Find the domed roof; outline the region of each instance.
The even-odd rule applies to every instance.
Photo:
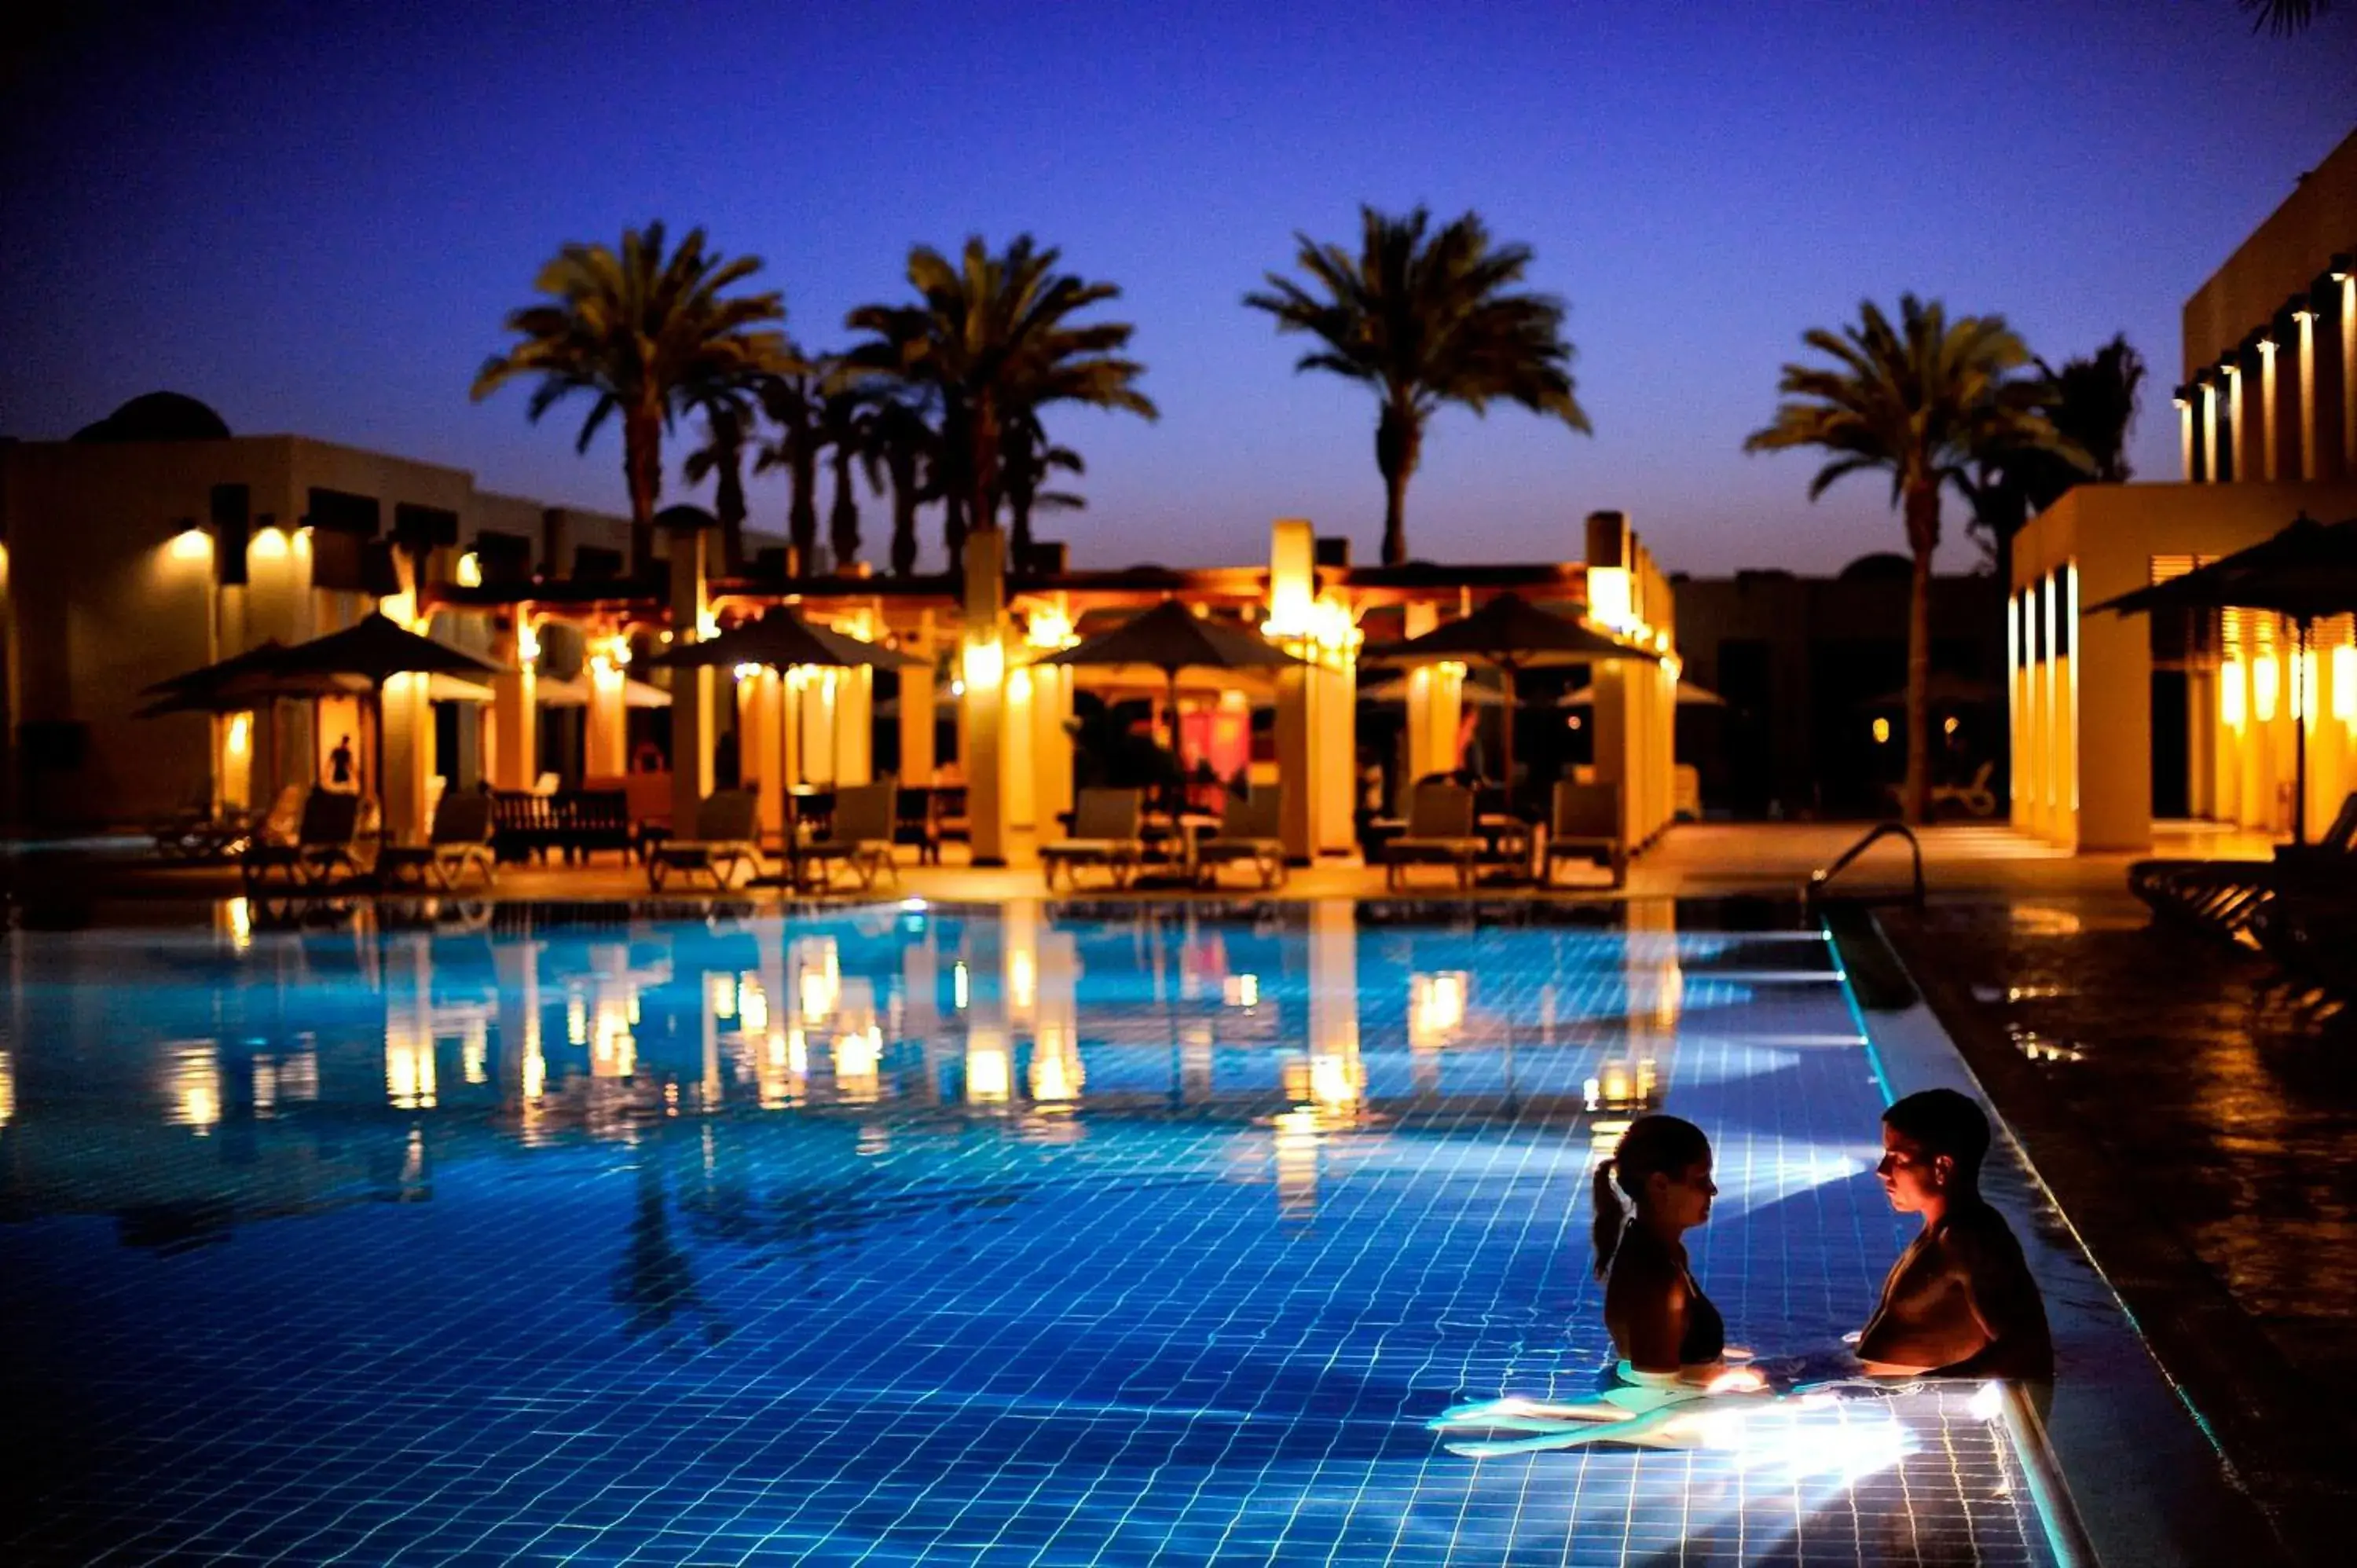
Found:
[[[131,399],[104,418],[77,432],[72,439],[79,442],[150,442],[230,439],[231,432],[218,413],[200,401],[177,392],[159,391]]]
[[[1892,553],[1873,553],[1857,558],[1842,567],[1837,579],[1844,582],[1906,581],[1911,578],[1913,568],[1910,556]]]

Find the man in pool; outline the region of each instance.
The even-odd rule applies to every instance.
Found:
[[[1877,1169],[1894,1210],[1920,1215],[1923,1228],[1891,1268],[1875,1311],[1859,1337],[1857,1350],[1870,1375],[1897,1377],[1931,1375],[2046,1381],[2053,1377],[2052,1346],[2040,1294],[2010,1228],[1980,1196],[1977,1177],[1991,1140],[1987,1117],[1974,1101],[1952,1090],[1937,1089],[1906,1096],[1890,1106],[1883,1116],[1884,1157]]]

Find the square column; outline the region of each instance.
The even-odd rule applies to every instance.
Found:
[[[714,725],[710,720],[715,672],[706,667],[673,670],[672,718],[673,832],[683,838],[693,836],[701,802],[712,792]],[[670,541],[671,625],[675,643],[701,640],[708,612],[707,591],[710,532],[702,524],[710,521],[683,507],[664,514],[681,521],[673,525]],[[618,671],[615,690],[618,704],[621,695]]]
[[[495,788],[511,790],[528,789],[536,779],[538,771],[537,741],[536,663],[540,650],[537,634],[521,608],[515,623],[494,629],[493,658],[508,671],[492,678],[493,699],[490,709],[490,736],[489,773]]]
[[[1006,616],[1003,532],[994,527],[971,532],[963,550],[963,629],[961,645],[964,763],[967,777],[972,863],[979,867],[1006,865],[1011,837],[1005,751]]]
[[[583,779],[620,777],[627,771],[627,666],[630,653],[626,639],[619,633],[592,644],[586,664],[588,690],[584,716]],[[687,687],[683,678],[690,671],[674,671],[674,693],[683,693]]]
[[[902,650],[925,661],[921,666],[903,668],[899,673],[899,779],[909,787],[931,787],[935,772],[934,732],[936,716],[931,618],[928,610],[914,631],[901,638]]]

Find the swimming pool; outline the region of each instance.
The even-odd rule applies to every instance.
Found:
[[[1839,1407],[1718,1451],[1563,1453],[1475,1463],[1448,1455],[1422,1423],[1458,1400],[1589,1390],[1608,1352],[1586,1242],[1591,1149],[1641,1107],[1674,1109],[1713,1134],[1723,1196],[1693,1252],[1737,1342],[1776,1350],[1826,1345],[1860,1321],[1905,1232],[1869,1174],[1882,1094],[1830,947],[1820,933],[1712,908],[1633,902],[1614,914],[1525,905],[1510,924],[1401,905],[874,907],[794,916],[498,906],[479,929],[259,931],[234,903],[204,926],[11,933],[0,1065],[0,1396],[37,1438],[0,1491],[0,1560],[1099,1563],[2049,1562],[2046,1535],[2003,1430],[1938,1395]]]

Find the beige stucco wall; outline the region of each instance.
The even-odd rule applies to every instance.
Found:
[[[2013,739],[2018,762],[2014,824],[2063,846],[2088,851],[2137,851],[2151,840],[2151,637],[2146,618],[2089,612],[2090,607],[2148,584],[2155,555],[2221,555],[2271,537],[2303,511],[2325,521],[2357,515],[2357,484],[2149,484],[2083,486],[2070,492],[2016,536],[2011,583],[2017,594],[2076,566],[2079,615],[2070,643],[2071,660],[2050,680],[2040,671],[2027,691],[2016,681]],[[2332,775],[2320,771],[2311,782],[2311,812]],[[2269,783],[2276,764],[2267,760],[2259,778]]]
[[[2188,380],[2240,344],[2251,331],[2266,324],[2293,293],[2306,290],[2332,256],[2357,245],[2357,131],[2352,131],[2187,301],[2182,316],[2183,379]]]

